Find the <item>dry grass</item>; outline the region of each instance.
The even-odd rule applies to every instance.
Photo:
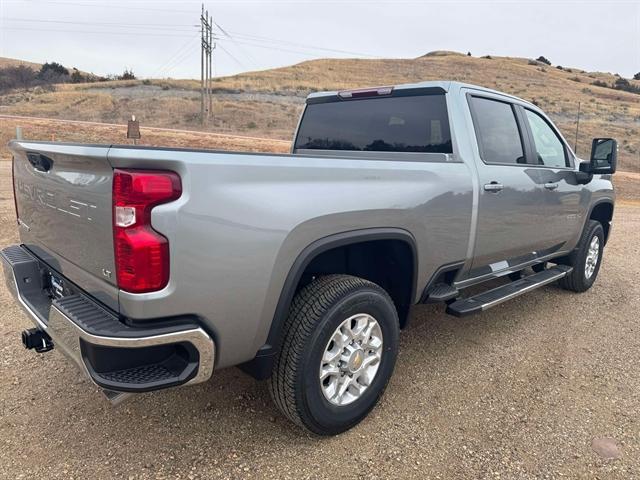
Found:
[[[0,68],[13,67],[23,65],[31,68],[35,70],[40,70],[41,64],[26,61],[22,60],[4,57],[0,57]]]
[[[14,137],[16,126],[22,126],[24,138],[35,140],[111,144],[123,144],[131,142],[126,139],[126,126],[97,125],[73,123],[55,120],[30,120],[26,126],[24,120],[19,120],[2,118],[0,132],[0,159],[6,159],[11,156],[5,145]],[[261,152],[275,152],[284,153],[288,152],[290,146],[288,142],[267,139],[249,138],[227,135],[218,135],[201,132],[167,131],[160,131],[148,128],[141,128],[142,137],[140,145],[159,146]]]
[[[616,77],[611,74],[533,64],[525,58],[495,57],[491,59],[469,57],[452,52],[437,52],[415,59],[383,59],[379,60],[339,59],[314,60],[287,67],[220,78],[215,81],[214,119],[206,128],[199,125],[199,83],[194,80],[176,80],[170,79],[123,81],[57,86],[55,92],[36,91],[18,92],[0,96],[0,113],[122,123],[135,113],[143,125],[206,130],[285,139],[290,140],[306,95],[312,91],[352,88],[370,85],[395,84],[440,79],[463,81],[501,90],[534,102],[550,114],[572,144],[575,134],[575,119],[578,103],[581,103],[582,116],[578,148],[579,154],[586,155],[590,148],[590,139],[596,136],[612,136],[620,141],[620,165],[623,169],[640,171],[640,96],[626,92],[590,85],[596,80],[612,84]]]

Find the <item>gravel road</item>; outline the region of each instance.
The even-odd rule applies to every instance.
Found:
[[[286,421],[271,403],[266,386],[233,369],[217,372],[207,384],[135,397],[132,401],[113,408],[57,351],[39,355],[22,349],[18,333],[29,324],[2,284],[0,295],[0,478],[9,478],[413,478],[640,478],[640,284],[640,202],[617,205],[614,230],[597,283],[589,292],[578,296],[550,286],[466,320],[445,316],[442,306],[416,306],[410,326],[402,335],[399,359],[394,376],[379,406],[360,426],[336,438],[315,438]],[[17,242],[8,161],[0,162],[0,246]]]

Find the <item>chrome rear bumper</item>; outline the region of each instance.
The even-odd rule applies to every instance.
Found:
[[[209,334],[191,320],[163,327],[135,328],[124,324],[116,316],[83,293],[79,292],[57,299],[52,299],[46,289],[46,266],[22,246],[10,246],[0,252],[7,287],[36,326],[50,336],[54,345],[73,361],[95,384],[106,390],[107,397],[114,403],[123,399],[122,392],[141,392],[181,385],[200,383],[209,379],[213,372],[215,357],[215,345]]]

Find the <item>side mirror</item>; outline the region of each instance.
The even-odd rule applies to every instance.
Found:
[[[611,174],[615,173],[617,165],[617,152],[618,148],[616,140],[611,138],[594,138],[592,141],[592,146],[589,164],[581,164],[580,170],[592,174]]]

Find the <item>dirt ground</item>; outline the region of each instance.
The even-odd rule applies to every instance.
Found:
[[[18,336],[30,323],[3,286],[0,290],[0,478],[426,478],[620,478],[640,478],[640,284],[640,202],[628,201],[617,204],[614,229],[597,283],[589,292],[576,296],[552,285],[466,320],[448,317],[441,306],[416,306],[410,327],[403,332],[397,370],[380,404],[360,426],[334,439],[310,436],[284,419],[271,403],[266,387],[233,368],[218,372],[207,384],[139,396],[115,408],[57,351],[40,355],[24,350]],[[0,247],[17,241],[8,161],[0,164]],[[593,440],[613,438],[619,454],[617,459],[604,459],[591,448]]]

